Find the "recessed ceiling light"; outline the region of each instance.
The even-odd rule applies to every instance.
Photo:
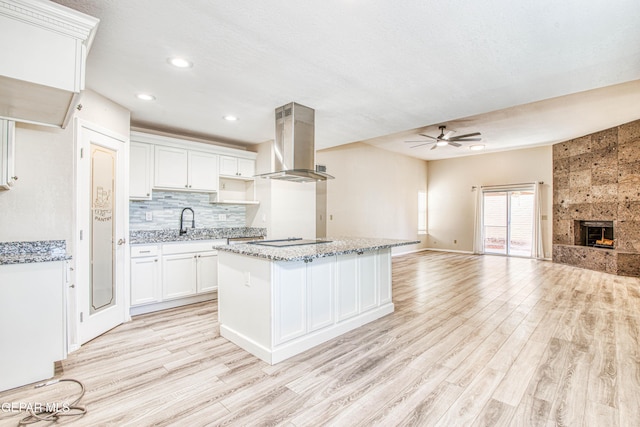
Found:
[[[150,94],[144,93],[140,93],[135,96],[138,98],[138,99],[146,101],[152,101],[156,99],[156,97]]]
[[[475,145],[471,145],[469,148],[474,151],[479,151],[484,149],[485,147],[485,145],[481,144],[477,144]]]
[[[179,57],[171,57],[173,58],[168,58],[167,61],[172,65],[179,68],[189,68],[193,66],[193,63],[183,58]]]
[[[227,115],[223,116],[223,119],[229,121],[237,121],[238,119],[238,117],[233,115]]]

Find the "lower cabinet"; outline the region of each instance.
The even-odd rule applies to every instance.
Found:
[[[274,344],[277,345],[320,329],[336,324],[377,308],[381,305],[391,302],[390,250],[384,251],[371,251],[293,262],[277,262],[274,274]]]
[[[186,299],[185,303],[195,302],[187,298],[216,291],[218,286],[217,277],[217,252],[214,247],[221,244],[225,244],[227,240],[211,240],[191,242],[169,243],[150,245],[132,245],[131,254],[131,307],[147,306],[144,312],[180,305],[180,299]]]

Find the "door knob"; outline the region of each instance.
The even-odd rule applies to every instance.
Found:
[[[126,243],[126,240],[121,238],[122,239],[119,239],[117,243],[118,245],[122,245]]]

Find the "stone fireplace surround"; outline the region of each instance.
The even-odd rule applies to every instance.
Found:
[[[640,120],[553,145],[553,208],[553,261],[571,265],[620,275],[640,277]],[[584,246],[580,241],[580,230],[576,229],[582,221],[612,221],[615,235],[615,249]]]

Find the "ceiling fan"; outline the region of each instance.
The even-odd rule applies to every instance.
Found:
[[[418,135],[434,140],[432,141],[404,141],[408,143],[421,143],[410,148],[415,148],[429,144],[433,144],[431,150],[435,149],[440,146],[450,145],[455,147],[459,147],[461,146],[460,142],[468,142],[481,141],[481,138],[472,138],[481,135],[481,132],[477,132],[456,136],[452,136],[455,131],[447,131],[445,135],[446,126],[439,126],[440,132],[439,136],[435,137],[425,134],[420,134]]]

